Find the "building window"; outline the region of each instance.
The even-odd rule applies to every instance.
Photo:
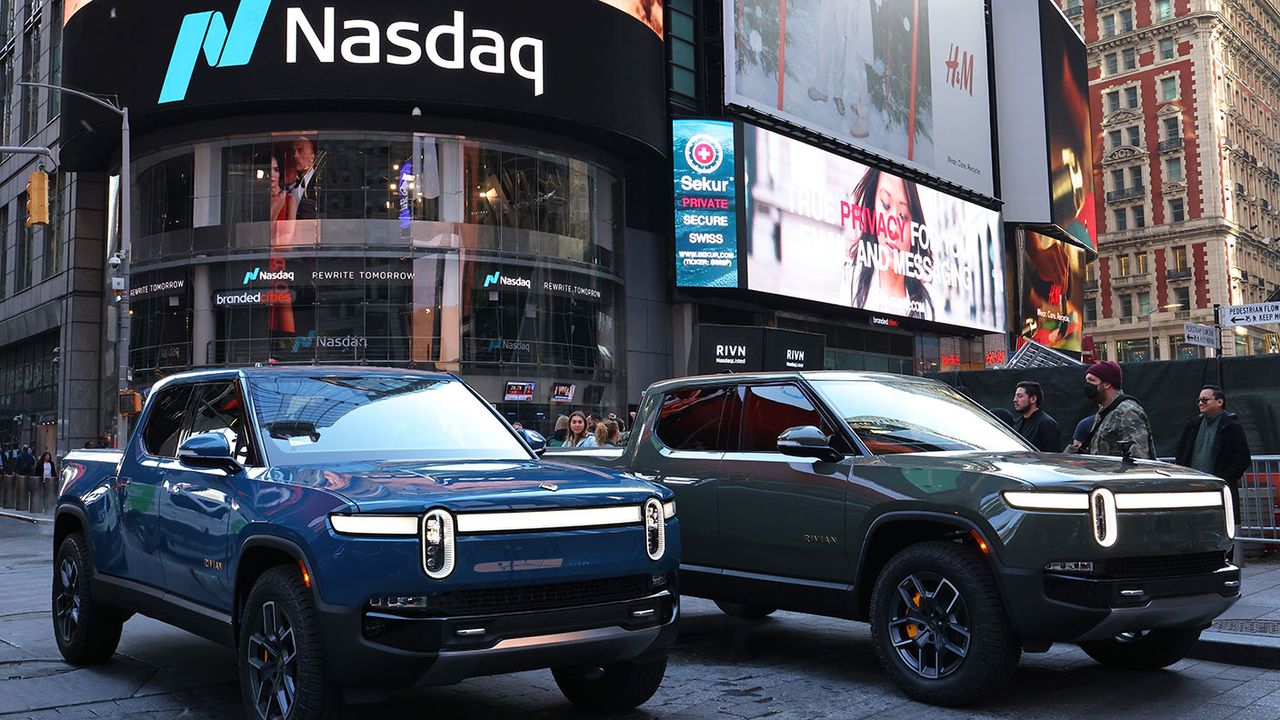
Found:
[[[1122,340],[1117,341],[1117,360],[1122,363],[1133,362],[1145,362],[1151,359],[1150,351],[1151,349],[1147,339]]]
[[[1133,300],[1132,295],[1125,294],[1119,296],[1120,302],[1120,317],[1128,318],[1133,316]]]
[[[1119,70],[1118,61],[1118,57],[1116,53],[1109,53],[1104,56],[1104,64],[1106,75],[1110,76],[1118,74]]]
[[[1167,158],[1165,161],[1165,176],[1167,181],[1172,182],[1179,182],[1183,180],[1183,174],[1182,159],[1179,157],[1175,158]]]
[[[669,0],[667,7],[668,13],[666,27],[669,54],[670,86],[674,102],[695,110],[699,108],[698,95],[698,65],[697,60],[695,4],[693,0]]]
[[[192,155],[183,155],[154,164],[138,174],[137,186],[139,190],[140,226],[137,232],[142,236],[155,235],[167,232],[190,229],[193,224],[194,160]]]
[[[1088,323],[1093,323],[1097,321],[1097,304],[1096,299],[1092,298],[1085,299],[1084,308],[1084,320]]]
[[[66,173],[53,173],[49,179],[49,225],[41,229],[44,239],[44,267],[43,278],[48,279],[62,271],[66,244],[64,240],[65,226],[63,219],[62,200],[66,187]]]
[[[1171,222],[1181,222],[1185,220],[1185,214],[1184,203],[1182,199],[1173,199],[1169,201],[1169,213]]]
[[[1166,140],[1175,140],[1180,139],[1180,120],[1177,118],[1167,118],[1162,121]]]
[[[23,39],[23,79],[28,82],[39,82],[40,33],[42,25],[37,21],[31,23],[25,31]],[[22,96],[22,107],[20,119],[20,136],[23,140],[30,139],[39,128],[39,88],[31,87],[23,87]]]
[[[1120,32],[1130,32],[1134,29],[1133,14],[1131,10],[1126,9],[1120,12]]]
[[[1166,21],[1173,18],[1173,4],[1172,0],[1156,0],[1156,11],[1155,15],[1157,21]]]
[[[1119,232],[1124,231],[1128,229],[1127,210],[1123,208],[1119,208],[1114,211],[1114,231]]]
[[[1137,68],[1136,51],[1132,48],[1127,48],[1122,51],[1123,59],[1123,66],[1125,70],[1133,70]]]
[[[1140,136],[1140,128],[1137,126],[1133,126],[1126,129],[1128,141],[1128,144],[1132,147],[1141,147]]]
[[[1138,107],[1138,90],[1137,86],[1131,86],[1124,89],[1125,101],[1126,108],[1135,109]]]
[[[1103,38],[1108,38],[1114,36],[1116,33],[1116,18],[1114,14],[1101,16],[1102,28],[1101,33]]]
[[[1172,60],[1175,56],[1175,41],[1171,38],[1164,38],[1159,41],[1159,55],[1161,60]]]
[[[1120,130],[1113,130],[1108,132],[1108,136],[1110,149],[1115,149],[1121,146],[1122,142],[1122,134]]]
[[[1141,204],[1132,208],[1133,221],[1132,222],[1134,228],[1141,228],[1145,227],[1145,208]],[[1140,272],[1146,272],[1145,267]],[[1145,260],[1145,255],[1141,257]]]
[[[1144,186],[1141,166],[1131,166],[1129,170],[1130,181],[1129,185],[1133,188],[1141,188]]]
[[[9,145],[12,138],[12,111],[13,99],[15,84],[13,60],[14,56],[12,44],[5,47],[4,56],[0,58],[0,87],[3,87],[3,107],[0,111],[0,145]]]
[[[17,199],[17,220],[14,230],[15,245],[14,266],[14,293],[27,289],[31,285],[33,260],[32,245],[33,234],[32,229],[26,226],[28,197],[24,191]]]
[[[1131,257],[1127,255],[1123,255],[1118,258],[1118,275],[1121,277],[1125,277],[1131,275]]]
[[[1191,311],[1190,287],[1180,287],[1175,289],[1175,298],[1178,305],[1178,310],[1183,311]]]
[[[1151,313],[1150,296],[1150,292],[1142,292],[1138,294],[1138,312],[1140,316],[1145,316]]]
[[[1165,77],[1160,80],[1161,99],[1165,102],[1170,102],[1178,98],[1177,77]]]
[[[1105,93],[1105,98],[1107,106],[1108,112],[1113,113],[1120,109],[1120,93],[1118,90]]]
[[[50,37],[49,50],[50,64],[49,83],[56,86],[60,86],[62,81],[62,56],[63,0],[53,0],[50,11]],[[60,115],[61,107],[61,92],[49,91],[49,116],[50,120]]]
[[[1173,261],[1175,270],[1184,271],[1189,268],[1188,261],[1188,257],[1186,247],[1182,246],[1173,248]]]
[[[1112,186],[1113,192],[1123,192],[1125,189],[1125,176],[1123,170],[1116,169],[1111,172]]]
[[[5,297],[5,292],[8,267],[8,245],[7,245],[9,233],[9,205],[4,205],[0,207],[0,298]]]
[[[1140,275],[1144,275],[1148,273],[1149,269],[1149,265],[1148,254],[1145,252],[1141,252],[1136,255],[1136,272]]]

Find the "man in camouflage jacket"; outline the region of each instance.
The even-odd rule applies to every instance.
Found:
[[[1156,451],[1147,415],[1136,399],[1123,393],[1123,373],[1119,364],[1113,361],[1104,361],[1092,365],[1086,375],[1086,395],[1098,404],[1099,408],[1091,435],[1081,451],[1089,455],[1120,456],[1124,454],[1120,443],[1127,442],[1132,443],[1130,456],[1135,458],[1156,459]]]

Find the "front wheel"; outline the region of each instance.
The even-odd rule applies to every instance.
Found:
[[[1152,629],[1136,632],[1122,633],[1110,639],[1081,643],[1081,648],[1096,661],[1106,666],[1127,670],[1154,670],[1167,667],[1185,658],[1199,638],[1201,629]]]
[[[723,612],[732,617],[751,620],[762,619],[776,612],[776,608],[765,606],[733,603],[729,602],[715,601],[716,606]]]
[[[602,666],[574,666],[553,669],[554,679],[564,695],[572,704],[584,711],[602,713],[622,713],[630,711],[648,701],[658,689],[665,674],[667,659],[665,653],[660,659],[641,663],[628,661]]]
[[[1020,644],[1007,619],[993,579],[981,554],[971,547],[949,542],[928,542],[907,547],[892,558],[877,579],[872,593],[870,618],[875,650],[880,663],[908,696],[927,703],[952,707],[966,705],[992,696],[1007,686],[1021,653]]]
[[[66,661],[74,665],[88,665],[106,662],[113,656],[121,637],[122,627],[127,615],[94,599],[89,583],[93,573],[93,566],[84,535],[78,532],[66,537],[60,545],[55,561],[52,589],[52,608],[55,637],[59,650]]]
[[[340,697],[328,681],[316,609],[310,593],[296,566],[278,566],[266,571],[253,585],[241,615],[238,650],[242,697],[248,716],[260,720],[316,720],[337,715],[341,708]]]

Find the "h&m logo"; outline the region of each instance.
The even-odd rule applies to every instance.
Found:
[[[944,63],[947,70],[946,81],[948,85],[968,91],[971,98],[974,91],[974,79],[975,55],[955,44],[951,44],[948,60]]]
[[[159,105],[185,99],[201,51],[210,67],[231,67],[247,65],[251,59],[272,0],[242,0],[229,27],[223,14],[218,11],[205,11],[188,14],[183,18],[158,100]]]

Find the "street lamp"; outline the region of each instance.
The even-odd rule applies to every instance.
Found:
[[[53,84],[33,82],[17,82],[19,86],[39,87],[73,95],[94,103],[120,116],[121,120],[121,232],[119,256],[121,261],[119,269],[120,277],[126,281],[119,305],[119,337],[117,342],[118,366],[118,392],[128,390],[128,360],[131,328],[130,317],[129,283],[131,239],[131,200],[130,131],[129,112],[127,107],[85,92]],[[127,440],[127,418],[116,407],[117,420],[116,439],[117,447],[122,447]]]
[[[1152,318],[1157,310],[1152,310],[1145,314],[1148,328],[1148,341],[1149,361],[1155,361],[1155,351]],[[1160,307],[1161,310],[1167,310],[1182,309],[1181,303],[1173,303],[1171,304],[1166,304]]]

